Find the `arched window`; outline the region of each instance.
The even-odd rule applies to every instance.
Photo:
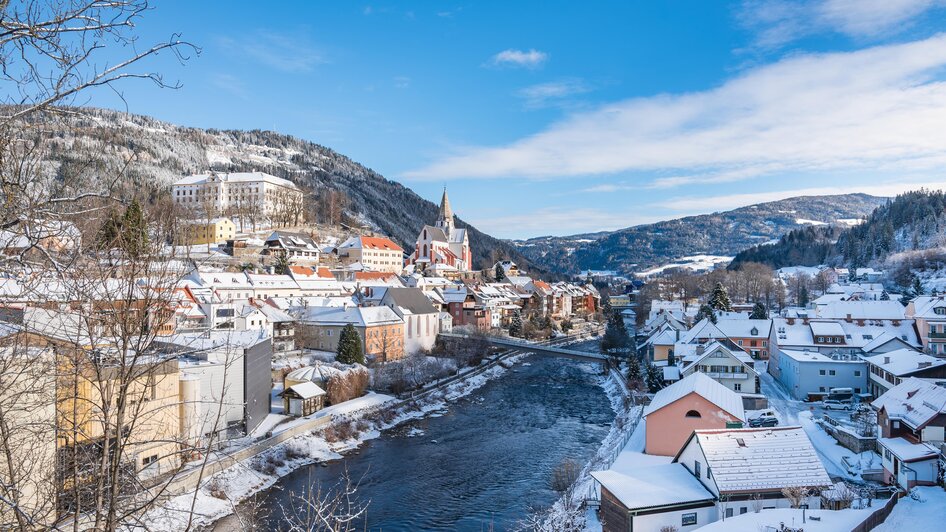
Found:
[[[428,255],[427,247],[426,243],[423,247],[423,257],[427,257]]]
[[[691,410],[686,413],[685,417],[690,418],[699,418],[703,417],[701,415],[698,411],[694,410]]]

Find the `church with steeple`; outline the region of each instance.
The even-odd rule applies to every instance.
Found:
[[[456,227],[447,192],[445,187],[442,197],[438,219],[433,226],[429,225],[424,226],[418,236],[413,254],[410,258],[409,263],[414,265],[416,271],[431,275],[437,275],[449,277],[472,269],[472,260],[469,244],[469,239],[466,229]]]

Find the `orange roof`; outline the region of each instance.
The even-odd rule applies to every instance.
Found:
[[[549,284],[543,281],[539,280],[535,280],[534,282],[533,280],[533,284],[538,287],[547,290],[551,290],[551,288]]]
[[[324,278],[329,278],[334,279],[334,276],[329,269],[324,267],[320,267],[317,272],[319,277]]]
[[[385,272],[355,272],[355,280],[381,280],[386,279],[394,275],[393,273]]]
[[[312,276],[315,272],[311,268],[303,266],[290,266],[289,268],[292,273],[304,276]]]
[[[361,236],[362,248],[399,251],[403,251],[401,247],[396,244],[388,238],[381,237]]]

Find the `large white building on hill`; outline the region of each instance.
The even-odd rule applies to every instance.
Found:
[[[175,203],[194,210],[203,215],[217,215],[227,213],[236,215],[270,217],[280,212],[291,209],[301,211],[304,195],[297,185],[288,180],[260,172],[220,173],[211,171],[207,174],[197,174],[183,178],[172,185],[172,198]]]
[[[446,190],[444,189],[440,207],[440,214],[434,226],[425,225],[418,236],[413,254],[410,258],[410,263],[414,265],[416,271],[428,271],[432,273],[462,272],[472,270],[472,262],[467,229],[455,227],[454,217]]]

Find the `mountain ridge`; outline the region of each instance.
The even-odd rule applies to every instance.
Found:
[[[755,244],[779,238],[793,229],[814,222],[825,225],[858,219],[869,214],[888,199],[861,193],[824,196],[800,196],[745,206],[726,211],[695,215],[634,226],[614,231],[557,237],[540,237],[512,241],[530,260],[547,268],[572,273],[586,269],[618,270],[628,273],[652,268],[681,257],[703,254],[733,256]]]

